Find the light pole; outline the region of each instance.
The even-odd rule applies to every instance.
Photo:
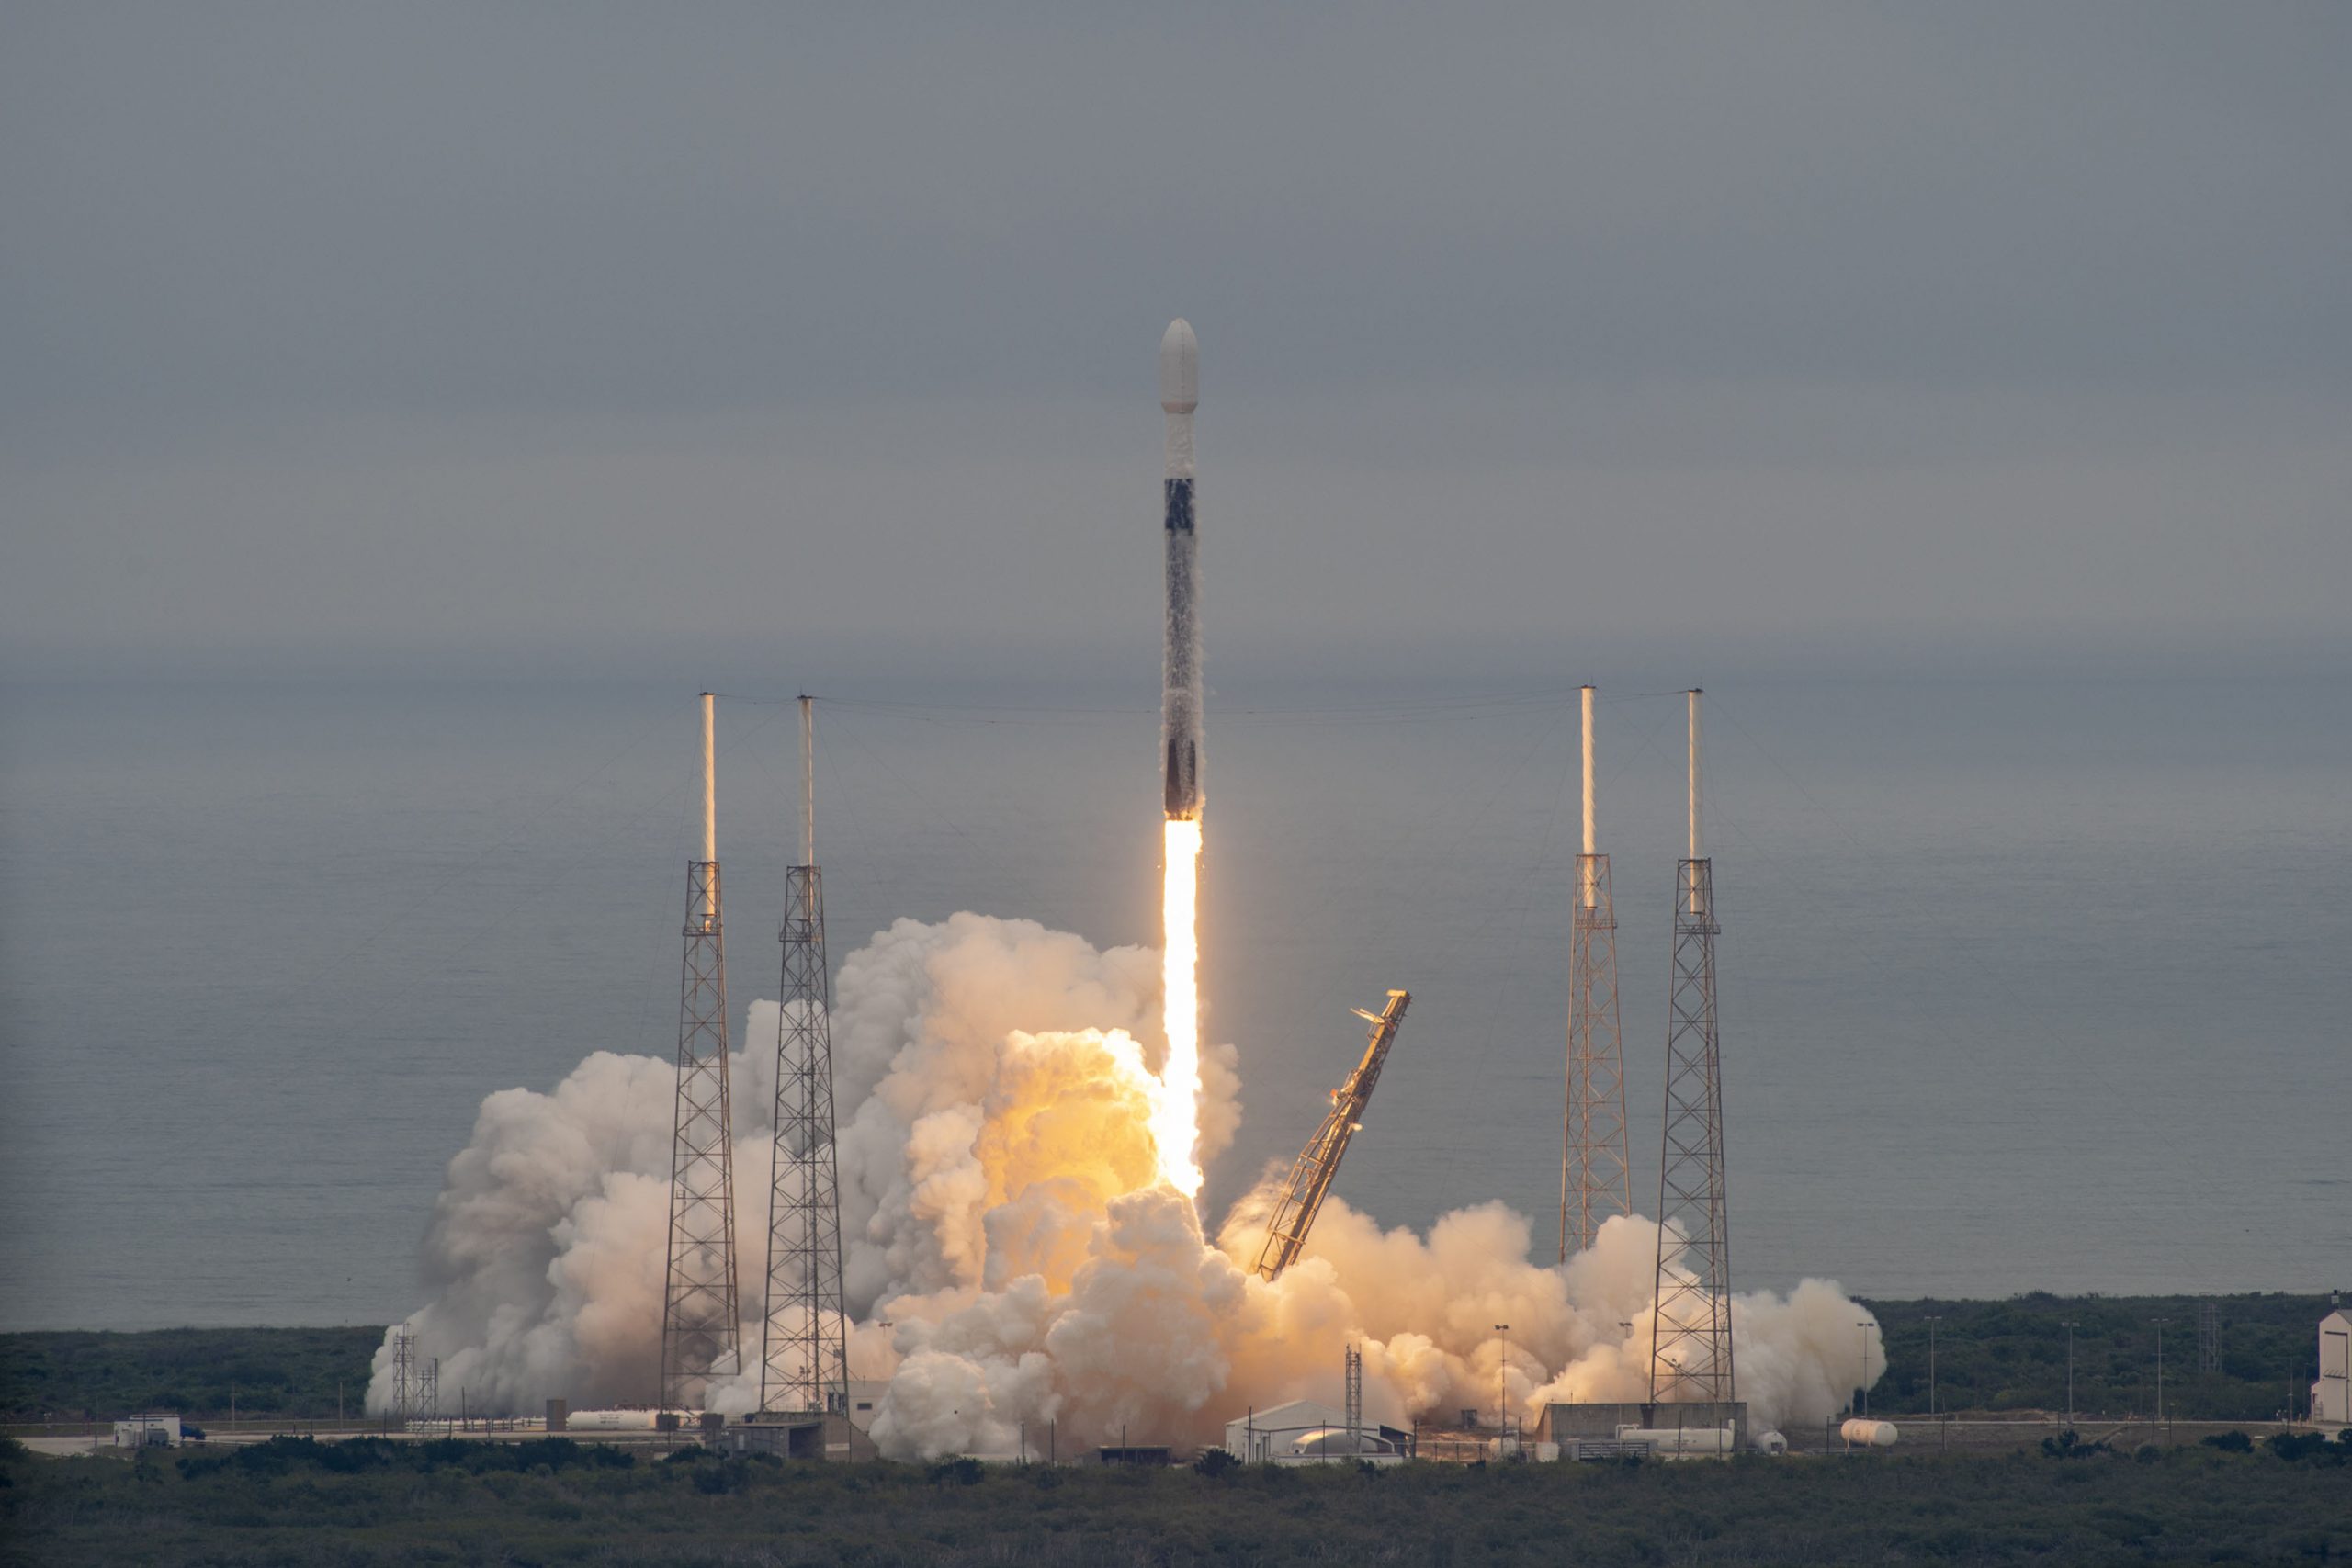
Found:
[[[1496,1324],[1493,1328],[1503,1337],[1501,1359],[1498,1364],[1498,1434],[1507,1431],[1509,1421],[1507,1395],[1507,1379],[1509,1347],[1508,1336],[1510,1324]],[[1500,1438],[1498,1435],[1498,1456],[1501,1454]]]
[[[1868,1414],[1868,1330],[1871,1325],[1869,1320],[1857,1321],[1860,1348],[1861,1373],[1860,1386],[1860,1414],[1866,1418]]]
[[[1940,1314],[1929,1314],[1926,1318],[1930,1329],[1930,1420],[1936,1419],[1938,1410],[1936,1373],[1937,1340],[1937,1327],[1940,1319]]]
[[[2153,1320],[2156,1328],[2156,1363],[2157,1369],[2156,1384],[2155,1418],[2158,1425],[2162,1425],[2164,1420],[2163,1379],[2163,1327],[2169,1318],[2159,1316]]]
[[[2067,1334],[2067,1376],[2066,1380],[2067,1400],[2066,1427],[2070,1432],[2075,1426],[2074,1406],[2074,1331],[2077,1324],[2072,1320],[2063,1323]]]

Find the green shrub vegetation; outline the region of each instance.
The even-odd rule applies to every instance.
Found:
[[[1886,1374],[1870,1392],[1871,1413],[1898,1416],[1928,1411],[1928,1315],[1936,1314],[1936,1406],[1942,1411],[2065,1410],[2068,1320],[2075,1322],[2075,1409],[2086,1416],[2154,1414],[2155,1407],[2157,1317],[2167,1319],[2163,1328],[2165,1408],[2175,1419],[2250,1421],[2276,1420],[2291,1394],[2300,1414],[2315,1371],[2316,1325],[2328,1308],[2325,1297],[2272,1293],[2217,1297],[2065,1297],[2037,1293],[1996,1301],[1868,1301],[1885,1335]],[[2221,1366],[2215,1372],[2199,1370],[2199,1316],[2201,1303],[2210,1298],[2219,1308]]]
[[[356,1416],[361,1409],[374,1353],[384,1338],[382,1327],[328,1328],[187,1328],[141,1332],[23,1332],[0,1335],[0,1413],[15,1422],[108,1418],[146,1410],[178,1412],[198,1419],[225,1417],[232,1408],[260,1419],[329,1420],[336,1416],[339,1387],[347,1412]]]
[[[2214,1372],[2198,1370],[2198,1297],[2063,1297],[2039,1293],[1996,1301],[1871,1301],[1884,1331],[1887,1363],[1869,1397],[1873,1414],[1915,1415],[1928,1410],[1928,1314],[1937,1314],[1936,1404],[1940,1410],[2063,1410],[2066,1405],[2066,1320],[2075,1321],[2075,1408],[2088,1417],[2154,1411],[2156,1317],[2165,1317],[2165,1408],[2177,1418],[2253,1422],[2272,1419],[2284,1408],[2290,1388],[2300,1404],[2313,1373],[2315,1325],[2325,1310],[2324,1298],[2271,1293],[2218,1297],[2222,1365]],[[141,1409],[177,1411],[201,1420],[226,1416],[233,1389],[239,1412],[258,1417],[324,1422],[336,1415],[339,1388],[346,1415],[357,1416],[382,1327],[178,1329],[140,1333],[31,1332],[0,1335],[0,1416],[17,1422],[79,1418],[85,1412],[108,1419]]]
[[[1150,1564],[1690,1564],[2327,1562],[2352,1548],[2352,1445],[2300,1437],[2233,1452],[2197,1446],[2127,1457],[2098,1450],[2061,1458],[1869,1455],[1670,1465],[1544,1465],[1114,1470],[786,1462],[682,1450],[660,1461],[571,1440],[319,1443],[299,1438],[217,1451],[53,1459],[0,1449],[0,1561],[11,1564],[597,1563],[811,1565]]]

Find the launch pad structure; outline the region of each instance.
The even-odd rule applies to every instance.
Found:
[[[1360,1009],[1351,1010],[1373,1025],[1363,1058],[1340,1088],[1331,1093],[1332,1109],[1295,1162],[1272,1214],[1254,1271],[1271,1282],[1298,1257],[1354,1132],[1361,1129],[1362,1120],[1411,997],[1406,990],[1390,990],[1383,1013],[1375,1015]]]
[[[813,848],[813,698],[799,696],[803,765],[802,863],[787,869],[787,908],[781,933],[782,976],[760,1413],[836,1413],[846,1410],[848,1380],[834,1092],[830,1031],[830,990],[820,872]]]
[[[1649,1382],[1650,1403],[1732,1404],[1736,1399],[1731,1323],[1727,1209],[1715,975],[1715,923],[1711,862],[1702,852],[1700,690],[1687,693],[1689,734],[1689,854],[1679,865],[1666,1072],[1655,1297]]]
[[[702,1410],[713,1382],[739,1371],[740,1359],[729,1056],[729,1021],[725,976],[719,865],[716,852],[715,696],[700,694],[702,724],[702,856],[690,863],[684,938],[671,1197],[658,1409],[667,1412]]]
[[[1594,719],[1596,688],[1581,687],[1583,852],[1578,858],[1572,924],[1570,1024],[1568,1033],[1558,1246],[1559,1261],[1591,1246],[1600,1224],[1611,1215],[1633,1213],[1615,946],[1615,932],[1609,856],[1598,852]]]

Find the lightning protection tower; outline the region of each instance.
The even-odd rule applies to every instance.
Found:
[[[667,1412],[702,1410],[714,1380],[732,1374],[740,1368],[729,1066],[729,1011],[725,977],[719,863],[716,853],[715,770],[715,696],[700,695],[702,728],[702,854],[689,864],[683,956],[671,1202],[659,1408]]]
[[[1596,782],[1594,731],[1595,687],[1581,688],[1583,816],[1583,852],[1578,858],[1572,930],[1571,975],[1572,1007],[1568,1035],[1558,1260],[1589,1247],[1600,1224],[1613,1213],[1631,1213],[1630,1167],[1609,858],[1597,851]]]
[[[1710,861],[1702,854],[1700,690],[1689,692],[1689,856],[1679,863],[1667,1059],[1650,1391],[1652,1403],[1731,1402],[1736,1399],[1731,1328],[1726,1195],[1716,998],[1715,937]]]
[[[813,848],[813,698],[799,697],[803,766],[803,863],[787,870],[787,909],[781,935],[783,960],[761,1403],[762,1412],[828,1412],[847,1405],[846,1338],[833,1083],[830,1042],[830,988],[820,872]]]

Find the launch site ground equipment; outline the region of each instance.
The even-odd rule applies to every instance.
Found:
[[[1410,998],[1407,990],[1390,990],[1385,1010],[1378,1016],[1359,1009],[1351,1010],[1373,1025],[1363,1059],[1340,1089],[1331,1094],[1332,1110],[1293,1165],[1283,1194],[1270,1219],[1267,1236],[1253,1270],[1271,1282],[1298,1257],[1354,1131],[1361,1129],[1362,1120]]]

